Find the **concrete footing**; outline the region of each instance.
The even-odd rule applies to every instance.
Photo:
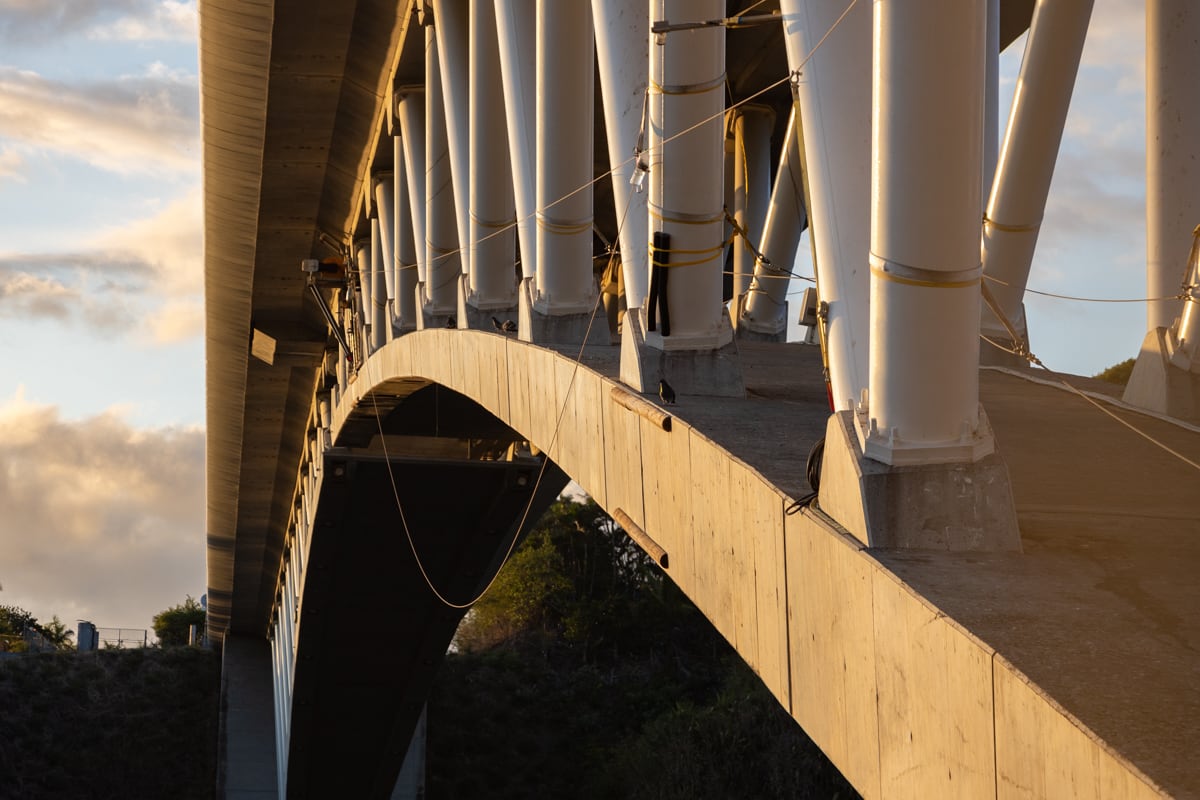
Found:
[[[648,344],[640,309],[629,309],[624,318],[621,341],[621,360],[620,375],[622,382],[639,392],[657,392],[659,379],[666,378],[677,394],[728,397],[745,397],[745,387],[735,344],[731,343],[716,349],[702,350],[664,350],[661,346],[661,338]]]
[[[519,327],[518,338],[522,341],[538,344],[581,344],[586,337],[588,346],[608,346],[613,345],[604,309],[596,302],[591,309],[575,313],[549,314],[537,308],[533,298],[534,287],[531,279],[525,279],[518,292],[519,304]]]
[[[863,456],[852,411],[833,414],[828,421],[818,503],[823,510],[868,547],[989,551],[1021,551],[1021,543],[1007,466],[997,452],[972,463],[942,464],[893,467]]]
[[[447,328],[456,328],[463,324],[457,317],[457,308],[439,308],[422,301],[424,290],[424,284],[419,282],[416,288],[417,298],[416,330]]]
[[[734,335],[738,340],[745,341],[780,343],[787,341],[787,330],[790,310],[787,301],[784,301],[781,314],[777,320],[778,324],[774,326],[763,325],[760,321],[744,318],[743,311],[748,295],[743,293],[738,299],[735,317],[737,323],[734,329]]]
[[[470,296],[467,276],[463,275],[459,283],[457,320],[460,327],[475,330],[494,332],[495,327],[492,321],[493,316],[502,322],[508,320],[517,321],[519,309],[514,290],[512,302],[482,303]]]
[[[1123,396],[1125,403],[1193,423],[1200,423],[1200,374],[1178,357],[1183,354],[1171,347],[1172,337],[1170,329],[1159,327],[1146,335]]]
[[[278,797],[272,660],[269,642],[265,638],[230,633],[224,636],[222,658],[217,779],[217,797],[226,800],[273,800]]]

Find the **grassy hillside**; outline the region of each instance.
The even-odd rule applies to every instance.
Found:
[[[195,648],[178,648],[42,654],[0,659],[0,798],[7,800],[39,800],[105,798],[209,798],[213,797],[220,664],[216,653]]]

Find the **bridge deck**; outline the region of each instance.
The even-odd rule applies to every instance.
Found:
[[[1010,470],[1024,548],[1020,555],[916,551],[870,551],[872,556],[1034,682],[1046,695],[1174,797],[1200,797],[1200,772],[1194,761],[1200,745],[1200,580],[1200,522],[1193,509],[1199,481],[1194,470],[1109,418],[1074,393],[999,371],[981,371],[981,397]],[[741,344],[749,401],[683,396],[673,412],[795,498],[808,490],[803,470],[810,445],[824,432],[827,409],[815,347]],[[1195,461],[1200,461],[1200,433],[1150,416],[1116,408],[1121,417]],[[583,363],[600,373],[616,377],[616,348],[589,352]],[[1054,724],[1046,724],[1029,748],[1055,749]],[[1114,386],[1074,377],[1071,382],[1096,393],[1116,395]],[[1065,756],[1061,770],[1068,781],[1073,769]],[[997,669],[997,704],[1005,685]]]

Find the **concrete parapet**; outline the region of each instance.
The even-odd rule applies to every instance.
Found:
[[[737,356],[737,346],[732,343],[713,349],[672,349],[663,347],[663,338],[651,332],[650,337],[657,337],[657,341],[648,341],[639,309],[631,309],[626,312],[621,340],[621,380],[636,391],[646,393],[658,392],[659,379],[666,379],[678,394],[725,397],[745,397],[745,387]],[[727,314],[723,321],[729,325]]]
[[[854,426],[853,412],[838,412],[828,421],[819,499],[821,508],[868,547],[908,548],[950,550],[1020,551],[1021,544],[1007,466],[999,454],[994,452],[973,463],[890,466],[864,456]]]
[[[1123,396],[1126,403],[1190,422],[1200,422],[1200,373],[1178,363],[1181,351],[1173,352],[1170,329],[1159,327],[1147,333]]]

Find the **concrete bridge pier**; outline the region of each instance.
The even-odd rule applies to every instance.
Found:
[[[1196,92],[1195,75],[1200,74],[1200,7],[1188,0],[1148,0],[1146,4],[1146,54],[1147,298],[1167,298],[1147,303],[1148,329],[1124,395],[1125,402],[1194,422],[1200,422],[1200,358],[1196,357],[1195,340],[1196,305],[1200,300],[1194,250],[1190,257],[1194,228],[1200,224],[1200,168],[1196,164],[1195,148],[1200,136],[1200,95]],[[1175,298],[1182,294],[1187,296],[1185,303]]]
[[[468,277],[463,281],[459,309],[460,316],[471,329],[493,330],[493,317],[502,321],[517,318],[517,297],[515,207],[512,171],[505,125],[504,100],[494,4],[489,0],[470,0],[470,45],[469,74],[470,87],[469,130],[469,230]]]
[[[780,342],[786,340],[788,316],[787,290],[791,283],[788,273],[793,271],[801,237],[808,221],[805,204],[800,145],[800,127],[794,107],[789,117],[779,163],[772,187],[770,200],[757,247],[769,263],[755,258],[753,277],[743,302],[738,305],[739,317],[736,332],[740,339]]]
[[[591,184],[594,161],[594,40],[590,7],[585,1],[538,0],[536,16],[536,239],[538,271],[534,280],[525,279],[520,292],[520,340],[538,343],[571,343],[610,344],[608,326],[598,301],[599,288],[592,269],[593,192]]]
[[[981,267],[978,226],[982,178],[985,0],[946,4],[932,0],[876,0],[874,17],[871,227],[871,327],[869,389],[853,413],[840,412],[829,420],[819,504],[868,546],[943,549],[1020,550],[1020,542],[1007,468],[994,451],[994,438],[979,401],[978,348]]]
[[[457,313],[459,285],[462,267],[456,200],[451,169],[451,155],[444,107],[444,95],[438,41],[432,26],[426,26],[425,71],[426,76],[424,133],[425,157],[424,163],[426,224],[424,236],[426,271],[421,300],[422,313],[418,323],[419,328],[444,328]],[[460,325],[466,322],[458,319]]]
[[[641,392],[656,391],[660,380],[666,380],[677,393],[740,397],[746,392],[737,360],[730,317],[723,301],[723,271],[726,252],[724,206],[724,138],[725,30],[721,26],[653,33],[653,24],[694,22],[721,18],[726,8],[722,0],[654,0],[650,5],[651,31],[647,113],[648,219],[651,275],[645,315],[627,314],[622,342],[621,380]]]

